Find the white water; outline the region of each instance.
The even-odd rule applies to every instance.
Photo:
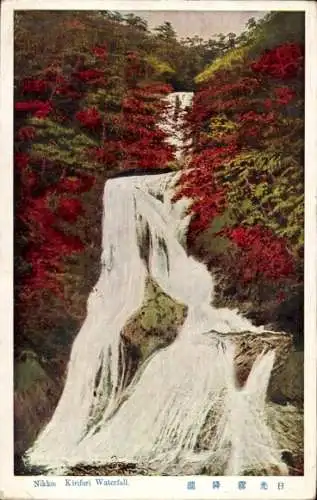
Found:
[[[163,121],[161,128],[167,133],[168,137],[167,142],[176,148],[175,156],[179,161],[183,155],[183,147],[189,143],[185,141],[184,134],[184,118],[187,108],[191,106],[193,97],[193,92],[175,92],[167,95],[168,108]]]
[[[243,389],[236,389],[234,370],[234,349],[230,342],[209,331],[223,333],[249,331],[262,332],[263,328],[257,328],[235,311],[213,308],[213,281],[205,266],[188,257],[179,240],[190,219],[184,218],[185,200],[172,205],[173,186],[178,174],[168,174],[112,179],[105,184],[104,201],[102,271],[99,281],[89,298],[87,318],[73,345],[65,388],[53,417],[27,454],[29,463],[57,468],[82,463],[105,463],[118,460],[148,464],[158,471],[173,473],[198,473],[203,464],[207,464],[227,474],[238,474],[247,468],[260,468],[274,464],[282,467],[278,450],[265,419],[265,396],[274,358],[274,352],[258,357]],[[139,241],[147,223],[150,230],[150,255],[148,265],[150,274],[167,294],[188,306],[188,313],[176,339],[170,346],[155,353],[141,368],[128,388],[123,388],[123,375],[119,376],[120,331],[128,319],[142,305],[147,275],[146,265],[140,257]],[[211,450],[198,453],[195,448],[198,436],[209,413],[217,425]]]

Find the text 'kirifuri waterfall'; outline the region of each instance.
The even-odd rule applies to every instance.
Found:
[[[189,222],[188,217],[184,217],[188,204],[184,199],[176,203],[171,202],[178,173],[115,178],[106,182],[104,198],[102,271],[98,283],[89,298],[87,317],[73,345],[64,390],[53,417],[26,455],[31,464],[58,468],[79,464],[104,464],[115,461],[125,461],[148,465],[157,471],[174,474],[198,473],[205,464],[224,474],[239,474],[250,467],[260,469],[270,463],[282,467],[280,455],[265,419],[265,397],[274,359],[273,351],[258,357],[243,388],[236,388],[234,365],[234,347],[223,333],[261,330],[232,310],[213,308],[213,280],[205,266],[188,256],[179,239]],[[140,368],[128,387],[124,387],[124,357],[121,350],[120,333],[127,321],[143,304],[146,281],[149,276],[172,298],[188,307],[187,315],[175,341],[166,348],[156,351]],[[215,429],[212,448],[197,452],[197,438],[208,416],[214,423]],[[149,233],[149,245],[147,263],[141,255],[140,246],[145,230]]]

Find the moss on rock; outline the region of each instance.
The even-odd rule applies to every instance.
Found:
[[[177,302],[167,295],[153,279],[149,278],[147,279],[144,302],[140,309],[128,320],[121,333],[123,340],[136,348],[140,350],[140,362],[142,362],[157,349],[167,346],[176,338],[178,330],[183,323],[187,312],[187,307],[183,304]]]

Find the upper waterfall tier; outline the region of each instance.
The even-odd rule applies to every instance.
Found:
[[[166,98],[169,104],[168,109],[160,126],[163,131],[165,131],[168,136],[167,142],[176,148],[175,156],[177,160],[181,159],[183,153],[183,149],[187,144],[184,133],[184,120],[186,109],[192,105],[193,96],[193,92],[176,92],[169,94]]]

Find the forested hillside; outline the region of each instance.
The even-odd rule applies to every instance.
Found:
[[[273,13],[257,23],[251,19],[242,35],[227,34],[207,41],[195,37],[180,41],[169,22],[150,32],[141,17],[110,12],[50,12],[30,11],[18,13],[15,20],[15,352],[16,360],[15,387],[16,453],[23,452],[52,413],[62,389],[71,344],[85,316],[87,298],[100,273],[102,195],[105,181],[116,173],[133,169],[184,169],[176,197],[188,196],[194,200],[191,210],[193,217],[188,236],[188,250],[208,264],[217,279],[216,303],[238,307],[257,322],[294,333],[298,345],[302,344],[303,244],[304,119],[303,115],[304,21],[299,13]],[[195,91],[194,102],[186,117],[186,134],[192,142],[182,162],[177,161],[164,133],[158,126],[167,107],[163,97],[175,90]]]
[[[192,251],[206,261],[219,277],[218,302],[241,307],[260,324],[272,324],[294,333],[297,344],[302,344],[304,209],[304,20],[298,13],[274,13],[250,27],[248,40],[214,61],[196,76],[197,90],[192,108],[187,117],[187,133],[194,142],[188,171],[183,174],[179,196],[194,197],[193,217],[189,238]]]

